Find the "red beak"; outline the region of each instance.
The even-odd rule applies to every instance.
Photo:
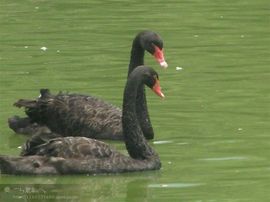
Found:
[[[157,78],[156,81],[153,87],[152,88],[152,89],[156,94],[162,98],[163,98],[166,96],[162,93],[161,88],[159,82],[159,81]]]
[[[164,58],[164,55],[163,50],[158,47],[154,45],[155,50],[154,54],[153,54],[155,58],[160,65],[161,67],[166,68],[168,67],[168,65]]]

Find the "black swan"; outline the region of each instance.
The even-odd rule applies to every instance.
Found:
[[[99,99],[91,96],[72,94],[60,93],[56,95],[50,95],[49,90],[43,89],[41,92],[41,97],[36,100],[19,100],[14,105],[18,107],[24,107],[28,116],[29,117],[23,118],[16,116],[8,119],[9,127],[18,133],[31,134],[37,134],[46,131],[51,131],[56,133],[60,136],[65,136],[69,135],[76,136],[83,136],[98,139],[107,139],[118,140],[123,139],[121,120],[121,109]],[[144,64],[144,52],[145,50],[152,54],[162,67],[166,68],[168,63],[164,60],[163,49],[163,42],[160,36],[154,32],[150,31],[142,31],[134,38],[132,46],[128,75],[132,72],[135,67]],[[147,139],[153,139],[154,133],[148,113],[145,97],[144,87],[142,86],[137,95],[136,106],[137,114],[143,133]]]
[[[84,137],[61,137],[49,140],[42,144],[31,147],[26,143],[25,149],[21,157],[0,156],[0,167],[1,173],[6,174],[79,174],[112,173],[131,172],[135,171],[154,170],[160,169],[161,163],[158,154],[149,145],[142,132],[136,112],[136,98],[138,90],[145,84],[161,97],[164,97],[159,84],[158,74],[152,68],[141,66],[133,71],[128,78],[124,92],[122,119],[123,131],[124,139],[129,156],[123,154],[110,147],[109,145],[97,140]]]

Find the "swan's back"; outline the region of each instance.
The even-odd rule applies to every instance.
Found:
[[[56,95],[42,96],[34,102],[34,101],[19,100],[15,105],[21,107],[25,107],[27,115],[31,118],[32,121],[49,126],[51,130],[64,136],[81,136],[102,139],[122,139],[122,134],[121,111],[119,108],[100,99],[95,97],[77,94],[60,93]]]
[[[23,148],[22,155],[25,156],[36,155],[40,156],[55,157],[59,157],[69,159],[78,159],[99,158],[97,159],[104,158],[109,158],[115,153],[119,153],[115,149],[111,148],[108,144],[97,140],[84,137],[60,137],[51,139],[46,141],[45,139],[43,143],[40,139],[38,144],[36,139],[41,137],[40,135],[35,138],[35,136],[30,139],[26,143]],[[33,143],[36,142],[36,145]]]

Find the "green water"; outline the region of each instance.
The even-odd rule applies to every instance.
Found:
[[[112,1],[88,1],[8,0],[0,0],[0,148],[1,154],[18,155],[21,145],[26,139],[22,136],[17,136],[7,127],[7,118],[15,114],[23,115],[23,111],[12,106],[18,98],[33,98],[39,96],[39,88],[49,88],[54,92],[61,90],[97,95],[121,107],[123,86],[125,82],[131,42],[137,32],[146,29],[157,31],[163,38],[165,45],[165,53],[169,68],[165,71],[159,68],[151,56],[146,55],[146,64],[152,66],[159,72],[161,84],[167,99],[161,100],[151,92],[147,90],[149,108],[156,135],[152,145],[161,157],[162,167],[160,171],[114,175],[41,177],[11,176],[0,175],[0,201],[181,201],[208,202],[219,201],[270,201],[270,195],[270,78],[270,4],[268,0],[234,0],[222,1],[218,0],[166,1],[157,0],[131,1],[116,0]],[[124,144],[112,142],[114,146],[125,152]],[[40,49],[46,47],[46,51]]]

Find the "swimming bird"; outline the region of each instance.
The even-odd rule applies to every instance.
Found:
[[[58,134],[60,136],[66,136],[68,135],[89,137],[97,139],[106,139],[119,140],[123,139],[122,125],[121,120],[121,109],[107,102],[95,97],[86,95],[62,93],[55,95],[50,94],[49,89],[42,89],[40,97],[35,100],[31,100],[19,99],[14,105],[18,107],[24,107],[28,117],[22,118],[15,116],[8,120],[10,128],[19,133],[32,134],[38,134],[48,130]],[[133,41],[132,45],[128,75],[138,66],[144,64],[144,54],[145,50],[154,56],[160,65],[165,68],[168,66],[164,58],[163,49],[163,42],[161,38],[157,33],[150,31],[144,31],[137,34]],[[154,133],[152,125],[150,120],[146,103],[144,87],[142,85],[137,93],[136,104],[136,111],[140,125],[144,134],[147,139],[153,139]]]
[[[46,142],[39,145],[29,146],[27,142],[21,157],[0,156],[0,167],[1,173],[10,174],[32,174],[36,175],[45,174],[85,174],[108,173],[117,173],[150,170],[157,170],[161,168],[161,163],[158,155],[148,143],[143,134],[136,111],[136,101],[137,95],[142,86],[145,85],[152,89],[159,97],[164,97],[159,84],[159,76],[153,69],[145,66],[140,66],[133,71],[129,76],[124,91],[122,116],[123,134],[125,143],[129,156],[124,155],[105,143],[97,140],[84,137],[62,137],[51,139]]]

